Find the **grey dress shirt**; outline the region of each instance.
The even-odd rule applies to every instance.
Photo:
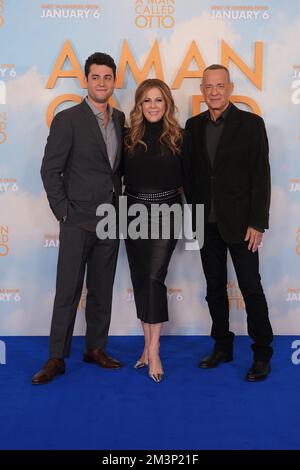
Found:
[[[98,124],[105,143],[110,164],[113,169],[117,153],[118,143],[116,131],[113,118],[113,108],[108,104],[109,119],[107,127],[104,126],[104,114],[96,108],[96,107],[86,96],[85,100],[93,112],[97,119]]]

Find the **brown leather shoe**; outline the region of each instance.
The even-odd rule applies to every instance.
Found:
[[[117,360],[108,356],[102,349],[98,348],[99,349],[87,349],[87,350],[84,354],[83,360],[86,362],[91,363],[95,363],[99,365],[100,367],[112,369],[118,369],[122,367],[122,364]]]
[[[56,359],[52,358],[47,361],[44,365],[42,369],[33,376],[32,380],[32,384],[44,384],[50,382],[55,376],[60,375],[65,373],[65,364],[64,359]]]

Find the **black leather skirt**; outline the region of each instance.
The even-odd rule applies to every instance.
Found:
[[[167,289],[165,283],[165,279],[167,275],[169,263],[177,242],[176,232],[174,230],[174,217],[171,216],[166,223],[166,214],[161,212],[153,211],[153,207],[165,204],[170,207],[175,204],[181,207],[181,197],[176,190],[155,192],[133,191],[132,188],[126,188],[124,193],[127,197],[128,211],[135,204],[142,204],[145,209],[139,219],[140,226],[143,225],[143,229],[140,230],[141,236],[139,237],[129,229],[132,222],[136,226],[136,217],[132,215],[128,215],[128,234],[125,242],[133,287],[137,314],[138,318],[143,322],[153,324],[168,321]],[[149,237],[144,238],[145,234]]]

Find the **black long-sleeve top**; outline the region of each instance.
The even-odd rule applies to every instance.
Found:
[[[153,192],[174,189],[183,186],[187,199],[189,199],[189,194],[191,190],[191,176],[189,160],[189,153],[190,141],[188,133],[184,132],[180,153],[175,155],[165,146],[162,154],[159,139],[163,129],[163,125],[162,120],[156,123],[151,123],[147,122],[145,133],[142,139],[147,145],[147,151],[143,145],[137,146],[133,155],[125,152],[124,171],[124,184],[128,187],[133,188],[138,191]]]

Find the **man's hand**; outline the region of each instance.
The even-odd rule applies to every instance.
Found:
[[[260,232],[251,227],[248,227],[244,241],[245,240],[246,242],[249,241],[248,248],[248,250],[252,250],[253,253],[257,251],[258,248],[262,241],[263,233]]]

